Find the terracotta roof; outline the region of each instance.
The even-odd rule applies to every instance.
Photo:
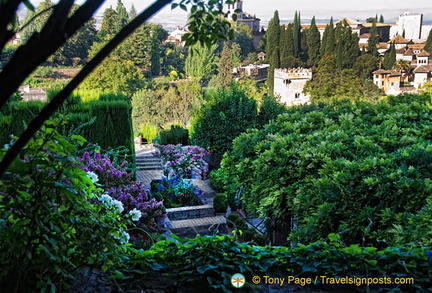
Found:
[[[392,43],[399,44],[407,44],[410,42],[401,36],[400,35],[396,35],[394,38],[387,42],[390,44]]]
[[[417,53],[417,57],[429,57],[430,55],[430,53],[426,52],[428,51],[422,50],[418,55]]]
[[[376,27],[388,26],[392,26],[390,24],[380,23],[376,23]],[[362,23],[362,26],[367,27],[372,27],[372,23]]]
[[[405,56],[411,56],[415,55],[411,49],[409,48],[402,54]]]
[[[413,49],[414,50],[422,50],[424,48],[425,44],[425,42],[423,42],[421,43],[409,44],[408,47]]]
[[[373,74],[380,74],[384,75],[389,74],[391,76],[398,76],[402,75],[398,72],[400,71],[394,70],[388,70],[380,69],[375,71],[374,70]]]
[[[370,35],[372,34],[368,33],[364,33],[360,35],[359,38],[370,38]]]
[[[381,42],[378,44],[378,49],[385,49],[389,48],[388,44],[384,42],[385,43]]]
[[[421,66],[416,68],[413,72],[416,73],[428,73],[432,72],[432,65],[423,65]]]
[[[396,54],[404,54],[406,50],[406,48],[400,48],[402,49],[397,49],[395,50]]]
[[[359,25],[363,24],[359,22],[349,18],[344,18],[340,20],[336,22],[335,21],[335,25],[340,22],[343,22],[344,20],[348,23],[347,24],[351,26],[352,25]]]

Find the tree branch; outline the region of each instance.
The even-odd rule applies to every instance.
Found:
[[[4,175],[6,171],[11,164],[18,156],[21,151],[32,137],[39,130],[46,120],[48,120],[63,103],[66,99],[79,84],[111,53],[117,46],[137,28],[157,12],[173,0],[158,0],[149,7],[128,24],[106,45],[102,49],[65,87],[51,101],[33,121],[15,143],[8,151],[3,159],[0,163],[0,178]]]
[[[34,33],[27,43],[19,47],[13,56],[0,73],[0,108],[4,105],[9,97],[15,92],[25,79],[28,76],[42,63],[59,48],[86,22],[90,19],[99,6],[105,1],[103,0],[89,0],[85,3],[69,19],[67,16],[75,0],[61,0],[55,7],[51,16],[40,33]]]

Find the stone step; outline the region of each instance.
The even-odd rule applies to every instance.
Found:
[[[171,208],[167,209],[167,213],[170,220],[174,221],[179,220],[184,220],[201,218],[212,217],[214,216],[214,210],[213,206],[206,204],[207,205],[192,206],[175,208]]]
[[[167,220],[164,226],[174,234],[180,237],[189,238],[195,238],[198,234],[202,236],[205,235],[223,234],[227,234],[226,222],[226,218],[222,216],[215,217],[207,217],[195,219],[181,220],[174,220],[176,221]]]

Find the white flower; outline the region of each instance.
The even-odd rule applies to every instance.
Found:
[[[112,200],[111,202],[114,207],[115,205],[116,210],[117,208],[118,213],[122,213],[124,209],[122,202],[118,200]]]
[[[93,183],[95,183],[99,181],[97,174],[93,173],[95,172],[90,171],[88,172],[87,173],[87,177],[91,179]]]
[[[138,210],[135,208],[129,212],[129,215],[131,215],[133,221],[137,221],[141,218],[142,214],[140,210]]]
[[[115,236],[115,234],[111,234],[114,238],[120,240],[121,245],[122,244],[125,244],[129,242],[130,236],[127,232],[121,230],[117,232]],[[119,236],[116,236],[117,235]]]
[[[122,233],[120,241],[121,244],[125,244],[129,242],[130,236],[127,232],[123,231],[122,230],[121,235]]]
[[[5,144],[3,148],[5,149],[9,149],[10,147],[10,145],[9,144]]]
[[[112,197],[105,193],[103,194],[99,197],[99,199],[100,201],[110,205],[111,204],[113,200]]]

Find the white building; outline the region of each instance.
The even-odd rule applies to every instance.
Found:
[[[397,35],[404,36],[408,40],[420,40],[422,37],[421,29],[422,31],[422,14],[412,14],[405,12],[404,14],[399,16],[396,26],[392,26],[390,30],[390,37],[393,37]]]
[[[274,96],[280,96],[280,101],[285,104],[289,106],[304,104],[309,103],[310,95],[306,95],[303,93],[303,89],[307,81],[312,79],[312,70],[303,68],[293,68],[289,69],[277,68],[274,71]]]

